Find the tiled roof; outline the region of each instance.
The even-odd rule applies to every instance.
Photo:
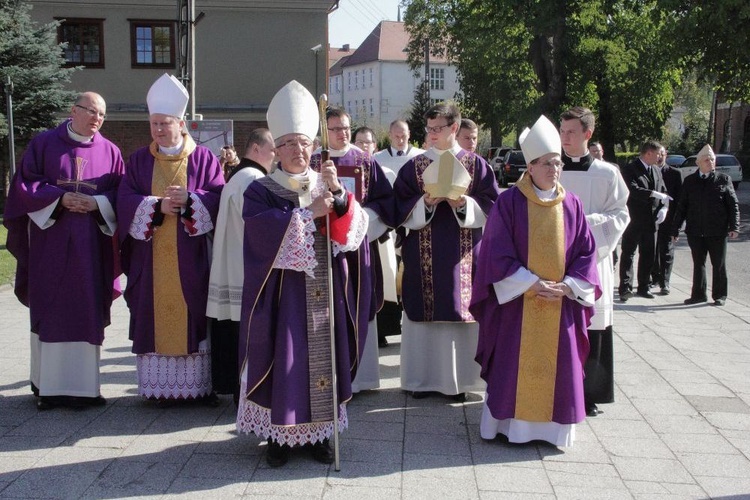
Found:
[[[365,40],[341,66],[352,66],[380,60],[385,61],[406,62],[408,54],[405,50],[409,41],[409,36],[404,27],[404,23],[395,21],[381,21]],[[445,59],[441,57],[433,57],[430,61],[445,63]]]

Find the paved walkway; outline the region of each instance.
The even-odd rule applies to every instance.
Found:
[[[37,411],[28,386],[28,315],[7,286],[0,289],[0,498],[96,498],[193,496],[200,499],[242,496],[253,498],[370,499],[420,498],[545,499],[622,499],[750,498],[750,308],[730,299],[725,308],[681,305],[690,287],[684,277],[673,276],[673,295],[651,301],[635,298],[616,308],[616,404],[603,406],[605,413],[579,425],[575,446],[565,450],[542,444],[512,445],[480,440],[478,426],[482,402],[478,393],[463,404],[436,397],[416,401],[398,390],[398,341],[381,351],[382,389],[358,395],[349,406],[350,426],[341,437],[341,472],[313,461],[306,453],[296,453],[283,469],[268,469],[264,459],[265,446],[256,438],[234,434],[234,404],[225,396],[219,409],[187,404],[162,409],[136,396],[134,359],[127,338],[128,313],[121,298],[116,302],[102,353],[102,390],[109,403],[100,409]]]

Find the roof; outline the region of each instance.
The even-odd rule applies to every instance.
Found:
[[[347,67],[377,61],[406,62],[409,54],[405,51],[410,39],[403,22],[391,21],[381,21],[349,58],[341,65]],[[433,56],[430,61],[443,63],[447,62],[445,58]]]
[[[342,47],[329,47],[328,54],[328,64],[330,69],[338,62],[343,59],[347,58],[353,54],[355,49],[351,49],[349,45],[346,44]]]

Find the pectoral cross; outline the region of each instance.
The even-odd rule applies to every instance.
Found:
[[[96,192],[97,186],[95,183],[87,182],[81,179],[84,169],[89,160],[79,157],[71,158],[72,162],[74,165],[75,175],[75,179],[60,179],[56,182],[58,186],[75,186],[75,192],[78,193],[82,185]]]

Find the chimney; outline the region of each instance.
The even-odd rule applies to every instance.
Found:
[[[342,47],[342,51],[345,52],[349,52],[350,50],[350,44],[344,44]]]

